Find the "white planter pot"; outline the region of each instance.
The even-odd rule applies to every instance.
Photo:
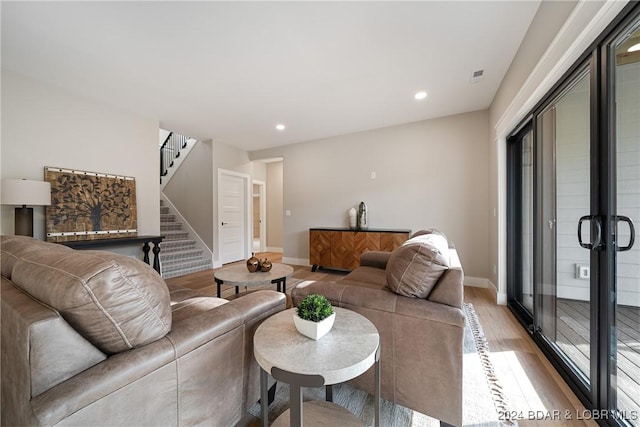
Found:
[[[334,323],[336,314],[335,312],[325,319],[319,322],[315,322],[307,320],[302,319],[296,314],[293,315],[295,325],[298,331],[302,334],[312,339],[317,340],[326,334],[330,331]]]

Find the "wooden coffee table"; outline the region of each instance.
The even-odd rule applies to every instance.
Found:
[[[293,320],[295,309],[286,310],[269,317],[259,326],[254,335],[254,355],[261,369],[261,410],[262,426],[268,426],[267,382],[269,373],[277,380],[290,384],[290,409],[279,417],[272,426],[289,426],[299,427],[303,426],[303,411],[306,425],[315,425],[319,423],[344,427],[363,424],[355,416],[344,408],[329,402],[333,399],[331,385],[347,381],[362,374],[375,364],[375,425],[379,427],[380,417],[380,397],[379,334],[374,325],[362,315],[350,310],[334,307],[336,314],[334,325],[329,333],[316,341],[302,335],[296,330]],[[320,387],[327,386],[327,402],[302,402],[302,387]]]
[[[239,286],[260,286],[272,284],[276,284],[277,290],[286,293],[286,279],[293,274],[293,268],[289,265],[278,263],[273,263],[270,272],[249,272],[245,264],[243,263],[224,267],[214,272],[214,279],[217,285],[217,296],[221,297],[221,284],[235,286],[236,294],[239,294]]]

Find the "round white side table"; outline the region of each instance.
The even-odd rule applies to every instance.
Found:
[[[254,355],[261,368],[261,408],[262,426],[268,426],[267,380],[270,373],[276,380],[290,384],[290,410],[279,417],[274,425],[286,425],[287,417],[291,427],[303,427],[303,412],[308,425],[322,417],[332,417],[332,421],[340,420],[342,426],[356,425],[361,424],[353,414],[333,403],[317,402],[308,402],[303,405],[301,388],[327,386],[327,400],[332,400],[331,385],[347,381],[362,374],[375,364],[375,425],[379,427],[380,411],[380,397],[379,334],[374,325],[363,316],[350,310],[334,307],[336,318],[332,329],[328,334],[316,341],[302,335],[296,330],[293,320],[295,309],[285,310],[265,320],[257,329],[254,336]]]

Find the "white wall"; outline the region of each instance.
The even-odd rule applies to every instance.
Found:
[[[163,129],[159,129],[159,146],[162,146],[166,140],[170,133],[171,132]]]
[[[252,174],[253,174],[252,178],[255,180],[258,180],[266,182],[267,180],[267,163],[263,162],[253,162],[252,164],[253,170]]]
[[[1,178],[23,178],[43,180],[45,166],[56,166],[96,172],[102,172],[136,177],[138,234],[157,235],[160,230],[159,207],[158,137],[158,120],[139,116],[5,70],[3,69],[1,102],[2,112]],[[14,234],[14,218],[13,207],[2,206],[1,230],[3,234]],[[34,212],[34,236],[40,239],[45,238],[44,207],[35,207]]]
[[[282,250],[284,246],[284,222],[283,199],[283,161],[266,163],[267,179],[266,183],[267,205],[267,247],[271,250]]]
[[[213,141],[197,141],[191,151],[183,161],[163,190],[164,193],[188,222],[209,249],[213,251],[213,226],[212,219],[214,207],[212,182],[213,170]]]
[[[406,228],[414,230],[425,228],[436,228],[444,232],[456,244],[466,275],[483,278],[488,277],[488,133],[488,111],[469,113],[264,150],[251,153],[252,159],[284,157],[284,209],[292,212],[291,216],[284,216],[284,257],[308,261],[308,228],[322,226],[348,226],[347,210],[362,201],[368,204],[370,228]],[[376,179],[370,179],[371,172],[376,172]]]

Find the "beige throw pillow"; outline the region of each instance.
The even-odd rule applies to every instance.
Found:
[[[442,235],[433,233],[416,236],[408,240],[392,253],[387,264],[386,273],[387,283],[392,292],[409,297],[426,298],[442,275],[449,268],[448,249],[448,242]]]

